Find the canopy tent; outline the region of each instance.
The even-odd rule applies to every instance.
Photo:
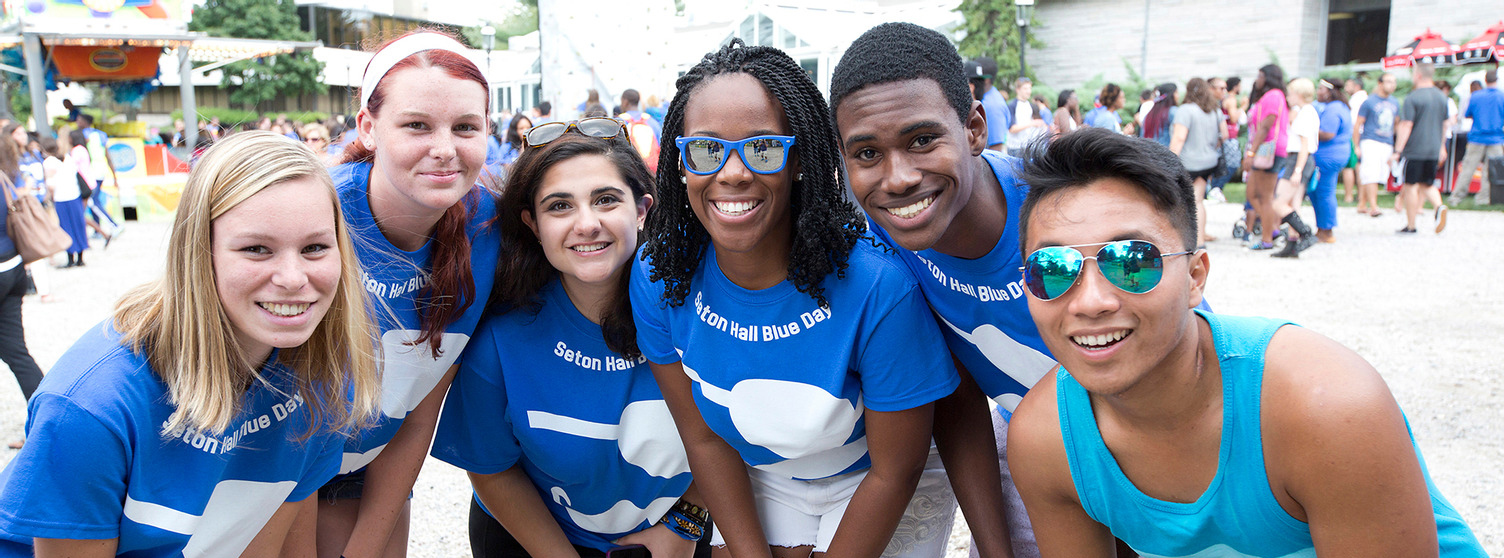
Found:
[[[1427,29],[1424,33],[1418,36],[1412,41],[1396,50],[1393,54],[1382,59],[1382,65],[1385,70],[1409,67],[1415,63],[1420,62],[1430,63],[1439,66],[1448,66],[1453,63],[1455,46],[1449,43],[1439,35]]]
[[[1481,35],[1458,46],[1454,55],[1454,62],[1459,65],[1490,62],[1504,63],[1504,20],[1489,28]]]

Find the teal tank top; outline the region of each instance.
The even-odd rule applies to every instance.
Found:
[[[1222,372],[1224,409],[1217,473],[1204,493],[1193,503],[1168,502],[1150,497],[1137,489],[1122,471],[1102,440],[1086,391],[1062,367],[1056,375],[1061,429],[1072,477],[1085,512],[1145,558],[1277,557],[1282,558],[1315,558],[1309,525],[1290,516],[1274,497],[1266,475],[1261,435],[1260,402],[1265,350],[1277,329],[1292,322],[1214,314],[1196,311],[1209,323]],[[1442,557],[1487,557],[1476,537],[1432,483],[1417,446],[1416,450],[1431,496]]]

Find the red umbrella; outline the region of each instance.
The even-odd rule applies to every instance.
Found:
[[[1455,50],[1455,63],[1459,65],[1496,61],[1504,63],[1504,20],[1487,29],[1482,35],[1464,43]]]
[[[1426,32],[1416,37],[1413,41],[1398,49],[1391,55],[1383,58],[1383,69],[1410,67],[1414,62],[1428,62],[1438,66],[1452,65],[1453,55],[1456,47],[1446,41],[1440,36],[1427,29]]]

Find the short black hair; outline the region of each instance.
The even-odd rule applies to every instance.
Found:
[[[1229,90],[1234,89],[1241,84],[1241,78],[1236,76],[1228,77],[1225,81],[1226,85]]]
[[[676,81],[676,94],[665,113],[656,186],[658,201],[647,222],[647,239],[641,258],[650,259],[650,280],[664,283],[664,300],[671,306],[683,306],[690,289],[690,282],[702,262],[712,238],[691,209],[685,183],[680,180],[680,152],[674,140],[684,134],[686,108],[701,86],[722,75],[745,74],[759,81],[785,111],[792,134],[799,140],[795,152],[802,176],[793,179],[791,197],[793,244],[786,275],[796,289],[812,297],[821,307],[828,306],[822,281],[828,276],[844,277],[850,252],[866,231],[866,221],[845,195],[847,191],[839,143],[830,111],[816,85],[794,59],[778,48],[746,45],[741,39],[734,39],[709,54]]]
[[[548,101],[544,101],[537,104],[536,107],[540,115],[551,115],[552,104]]]
[[[623,106],[628,105],[637,106],[640,101],[640,95],[638,91],[634,89],[627,89],[622,93],[621,100]]]
[[[832,73],[830,108],[833,122],[835,112],[845,97],[869,85],[925,78],[935,81],[964,126],[971,112],[973,100],[959,54],[947,38],[934,30],[910,23],[885,23],[870,29],[855,40],[842,57]]]
[[[91,127],[94,122],[94,117],[87,113],[79,113],[78,119],[84,122],[86,127]]]
[[[1034,146],[1032,155],[1023,159],[1022,179],[1029,185],[1029,191],[1020,211],[1020,248],[1026,251],[1031,214],[1043,198],[1067,189],[1079,187],[1103,178],[1117,178],[1137,186],[1149,194],[1156,208],[1166,214],[1184,243],[1184,249],[1193,250],[1197,245],[1198,233],[1192,181],[1177,155],[1154,140],[1130,137],[1102,128],[1086,127],[1071,133],[1061,135],[1047,144]]]

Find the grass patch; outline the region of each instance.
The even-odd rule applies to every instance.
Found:
[[[1222,190],[1228,203],[1236,203],[1240,204],[1246,202],[1246,184],[1239,182],[1229,182]],[[1476,205],[1474,197],[1470,196],[1459,204],[1454,206],[1448,205],[1449,209],[1504,212],[1504,204]],[[1378,206],[1382,209],[1394,208],[1395,200],[1397,194],[1381,190],[1378,195]],[[1348,208],[1356,207],[1356,203],[1346,203],[1343,199],[1342,187],[1339,183],[1336,195],[1339,207]],[[1310,206],[1308,196],[1304,205]]]

